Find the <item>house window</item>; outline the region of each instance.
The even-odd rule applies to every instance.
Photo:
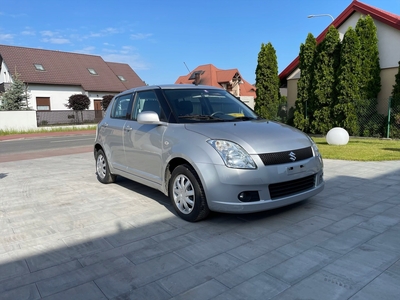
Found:
[[[92,68],[88,68],[89,73],[93,75],[98,75],[96,71]]]
[[[50,97],[36,97],[37,112],[38,111],[49,111],[50,109]]]
[[[122,81],[126,81],[126,80],[122,75],[118,75],[118,78]]]
[[[42,64],[34,64],[36,70],[39,71],[45,71],[45,70]]]

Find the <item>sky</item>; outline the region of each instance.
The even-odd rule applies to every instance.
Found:
[[[309,32],[316,37],[333,21],[330,16],[307,18],[308,15],[327,14],[335,18],[351,4],[351,0],[201,0],[122,0],[118,1],[92,0],[0,0],[0,44],[88,54],[101,56],[105,61],[127,63],[148,85],[174,83],[179,76],[186,75],[199,65],[211,64],[220,69],[238,69],[244,79],[254,84],[258,55],[262,44],[271,43],[276,52],[279,73],[283,70],[298,56],[301,43],[304,43]],[[400,15],[400,0],[365,0],[361,2],[389,12]]]

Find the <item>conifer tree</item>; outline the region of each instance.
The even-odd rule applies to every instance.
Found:
[[[274,120],[278,120],[278,112],[280,103],[279,82],[277,59],[276,52],[271,43],[266,44],[262,43],[260,51],[258,55],[258,62],[256,70],[256,96],[255,111],[263,118]]]
[[[336,103],[337,95],[336,91],[337,77],[337,71],[339,63],[340,45],[339,32],[334,26],[330,26],[324,40],[317,46],[317,52],[314,79],[315,107],[314,114],[314,119],[311,125],[311,131],[314,133],[320,133],[325,134],[334,126],[333,115],[333,108]]]
[[[393,89],[391,95],[392,97],[391,102],[391,106],[395,108],[400,114],[400,60],[398,63],[398,71],[396,75],[395,76],[395,84],[393,85]]]
[[[391,95],[392,98],[390,103],[391,107],[390,132],[390,137],[393,138],[400,138],[400,60],[398,63],[398,70],[396,75],[395,76],[395,84],[393,85],[393,89]]]
[[[313,35],[309,33],[304,44],[301,44],[300,48],[299,61],[299,67],[301,71],[300,79],[298,80],[297,87],[297,99],[295,104],[294,119],[294,125],[299,129],[308,132],[310,121],[314,120],[313,119],[314,101],[313,82],[314,78],[314,73],[316,50],[316,40]]]
[[[360,50],[358,54],[361,60],[361,66],[362,72],[360,75],[360,88],[361,98],[371,100],[376,99],[381,89],[380,66],[378,44],[377,29],[371,16],[369,14],[364,18],[360,18],[357,23],[355,29],[360,41]]]
[[[0,110],[14,111],[17,110],[30,110],[29,103],[29,99],[30,95],[27,92],[26,86],[24,82],[20,79],[20,75],[16,72],[12,77],[13,81],[11,84],[10,88],[5,91],[1,96],[1,101]]]
[[[334,108],[335,125],[344,128],[352,135],[358,134],[358,122],[355,104],[360,98],[360,89],[359,80],[361,72],[361,63],[359,55],[360,49],[360,43],[357,35],[355,31],[352,27],[349,27],[346,32],[342,41],[340,56],[340,63],[338,71],[337,96],[337,102]]]
[[[360,98],[356,105],[356,109],[358,114],[358,119],[360,130],[360,135],[364,135],[369,136],[373,134],[378,134],[376,127],[371,120],[380,117],[377,111],[378,95],[381,89],[380,66],[378,44],[377,29],[371,16],[367,15],[366,17],[361,17],[357,22],[355,29],[360,41],[360,50],[358,54],[361,61],[361,69],[362,71],[359,78],[360,94]]]

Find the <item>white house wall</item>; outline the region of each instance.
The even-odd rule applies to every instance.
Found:
[[[377,29],[378,42],[378,46],[380,61],[380,65],[381,69],[396,67],[398,66],[398,62],[400,59],[400,31],[386,24],[374,19],[374,22]],[[338,29],[341,36],[341,38],[350,26],[354,29],[357,23],[361,16],[366,17],[360,13],[356,12],[351,15],[351,17],[344,22]]]
[[[42,85],[30,84],[28,87],[28,92],[30,95],[29,102],[31,107],[36,110],[37,109],[36,102],[37,97],[50,97],[50,104],[51,110],[66,110],[65,104],[67,103],[70,96],[74,94],[81,94],[85,91],[79,86],[66,86],[46,85]]]
[[[94,110],[94,100],[98,99],[102,99],[103,96],[111,93],[97,92],[88,92],[84,90],[79,86],[44,85],[30,84],[28,87],[28,92],[30,96],[29,102],[31,107],[35,110],[37,109],[36,102],[36,97],[50,97],[50,102],[51,110],[67,110],[66,105],[70,96],[74,94],[84,94],[88,96],[91,101],[89,108],[89,110]]]
[[[379,55],[381,71],[381,91],[378,96],[378,110],[381,114],[387,111],[387,101],[392,91],[394,80],[394,75],[396,74],[398,67],[398,63],[400,60],[400,31],[386,24],[374,19],[377,30]],[[288,106],[292,108],[297,98],[297,82],[300,77],[300,71],[297,67],[287,78]],[[341,40],[345,33],[350,26],[354,29],[360,17],[364,17],[366,16],[358,12],[354,12],[338,29]]]
[[[1,66],[0,79],[0,83],[7,83],[12,82],[12,80],[7,68],[7,67],[4,62],[5,61],[2,61]]]

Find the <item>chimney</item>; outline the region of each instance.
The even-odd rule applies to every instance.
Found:
[[[198,72],[195,73],[195,78],[194,83],[195,85],[199,85],[200,83],[200,73]]]

